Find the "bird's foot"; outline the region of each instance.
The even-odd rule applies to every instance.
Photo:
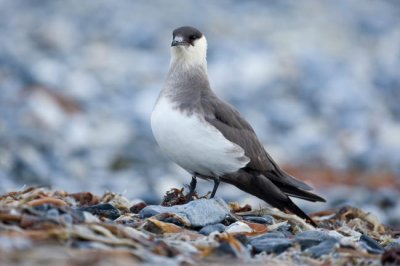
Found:
[[[217,190],[220,183],[220,179],[219,178],[215,178],[214,181],[214,185],[213,189],[211,193],[210,200],[212,197],[213,199],[215,195]]]
[[[186,203],[187,203],[193,200],[195,195],[198,194],[194,191],[189,191],[189,193],[185,196],[186,198]]]
[[[189,202],[193,200],[193,196],[197,195],[197,192],[196,194],[195,189],[197,184],[197,180],[195,174],[193,177],[192,175],[192,179],[191,182],[189,186],[189,192],[186,196],[186,202]]]

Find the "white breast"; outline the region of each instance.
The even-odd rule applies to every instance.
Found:
[[[199,116],[194,114],[189,116],[177,109],[175,109],[169,99],[165,97],[161,97],[154,108],[151,118],[151,123],[153,134],[161,149],[165,153],[174,161],[183,168],[192,174],[197,173],[209,176],[220,176],[224,174],[234,172],[243,167],[250,161],[244,154],[244,150],[239,146],[229,141],[214,127]]]

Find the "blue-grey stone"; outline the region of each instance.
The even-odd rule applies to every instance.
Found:
[[[314,231],[306,231],[298,233],[295,237],[295,241],[301,245],[302,250],[306,249],[319,244],[327,239],[329,239],[334,238],[327,233],[322,231],[312,230]]]
[[[313,247],[308,248],[304,251],[305,253],[310,255],[311,257],[318,258],[324,255],[326,255],[332,252],[333,251],[335,246],[338,242],[338,240],[334,238],[329,238],[317,245],[311,246]]]
[[[177,205],[169,207],[162,206],[156,205],[151,205],[147,206],[140,211],[139,214],[142,219],[146,218],[162,213],[173,213],[184,218],[188,219],[192,227],[203,227],[207,225],[219,223],[223,221],[230,213],[230,211],[226,203],[222,199],[218,198],[211,199],[203,199],[195,200],[183,205]]]
[[[200,233],[204,235],[208,235],[213,232],[217,231],[218,232],[223,232],[225,230],[226,226],[220,223],[216,223],[218,224],[214,224],[208,225],[200,229],[199,233]]]
[[[291,225],[286,223],[287,224],[284,224],[277,228],[276,231],[280,232],[286,236],[284,237],[292,237],[293,235],[290,231]]]
[[[380,254],[384,252],[384,248],[377,242],[366,234],[362,234],[362,235],[360,238],[360,245],[366,249],[369,253],[376,254]]]
[[[164,210],[160,210],[165,207],[161,206],[155,205],[148,205],[148,206],[142,209],[139,213],[140,218],[143,219],[151,217],[156,215],[160,213],[167,212],[163,209]],[[161,208],[156,208],[159,207]]]
[[[266,224],[270,225],[274,223],[274,221],[273,217],[269,215],[264,215],[266,216],[243,216],[242,218],[247,221],[262,224]]]
[[[286,236],[283,232],[277,231],[272,231],[270,232],[269,232],[261,236],[257,237],[258,238],[286,238]]]
[[[259,237],[251,239],[249,243],[253,248],[256,253],[259,253],[264,251],[267,253],[274,253],[279,254],[285,251],[290,247],[293,245],[293,241],[289,239],[285,238],[277,238],[263,235]]]
[[[237,251],[227,242],[222,242],[216,249],[216,255],[219,256],[223,256],[227,255],[229,256],[236,257],[237,255]]]
[[[52,205],[48,204],[40,204],[42,205],[34,206],[33,208],[34,210],[42,212],[46,212],[52,209],[53,207]]]
[[[66,214],[63,214],[60,216],[61,220],[64,224],[68,224],[69,225],[73,224],[74,219],[72,215],[68,213],[64,213]]]
[[[60,214],[59,210],[55,208],[53,208],[49,210],[46,213],[46,218],[57,219],[59,218]]]
[[[73,219],[74,222],[76,223],[80,223],[85,221],[85,217],[83,211],[76,209],[72,209],[71,215]]]

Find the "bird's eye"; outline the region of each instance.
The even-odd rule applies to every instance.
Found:
[[[196,35],[192,35],[188,38],[190,38],[190,40],[194,40],[197,39]]]

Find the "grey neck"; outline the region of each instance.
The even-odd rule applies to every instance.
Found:
[[[170,67],[162,94],[171,99],[177,109],[185,112],[190,115],[197,109],[200,108],[200,103],[202,93],[207,93],[211,91],[207,75],[207,71],[203,64],[195,65],[190,65],[180,64],[180,62],[172,62]]]

